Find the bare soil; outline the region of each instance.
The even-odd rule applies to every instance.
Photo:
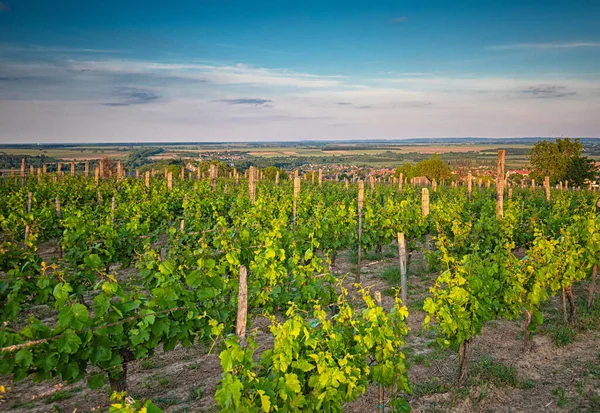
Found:
[[[533,338],[534,352],[523,353],[521,347],[522,330],[520,321],[501,320],[489,323],[474,343],[469,384],[463,389],[456,387],[457,355],[455,349],[445,349],[436,344],[435,332],[423,330],[422,324],[425,314],[420,308],[437,274],[429,274],[420,251],[412,254],[409,270],[409,334],[405,341],[409,376],[414,394],[406,396],[414,412],[600,412],[600,318],[580,318],[583,329],[578,331],[573,342],[558,348],[552,340],[553,329],[557,325],[557,308],[562,308],[560,300],[555,298],[546,306],[548,321]],[[207,347],[196,345],[187,348],[179,347],[167,353],[158,350],[152,358],[130,363],[128,378],[130,395],[136,399],[151,399],[166,412],[217,412],[213,396],[221,376],[218,354],[207,354]],[[31,412],[75,412],[108,411],[110,391],[107,386],[101,390],[90,391],[84,381],[65,386],[58,381],[35,384],[28,380],[14,384],[6,378],[0,378],[0,384],[8,384],[10,388],[4,400],[0,401],[0,411],[20,413]],[[383,307],[389,308],[394,303],[393,290],[400,282],[385,280],[382,275],[386,268],[399,265],[393,248],[389,248],[381,255],[361,265],[361,284],[373,291],[381,291]],[[378,412],[378,389],[373,387],[358,399],[344,406],[346,412],[359,413]],[[358,296],[353,286],[356,267],[349,252],[343,252],[333,270],[340,276],[353,296]],[[252,328],[256,330],[259,353],[272,344],[268,319],[253,319]],[[54,244],[42,247],[42,255],[50,254]],[[387,388],[385,395],[387,403],[393,396]],[[489,370],[490,362],[495,368]]]

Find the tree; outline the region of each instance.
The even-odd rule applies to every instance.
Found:
[[[450,167],[443,161],[439,155],[435,154],[429,159],[426,159],[418,163],[416,167],[417,173],[418,175],[425,176],[431,181],[435,180],[438,182],[452,178],[452,171]]]
[[[396,169],[394,176],[399,179],[401,173],[402,173],[405,180],[409,180],[416,176],[417,176],[417,172],[416,168],[413,164],[407,163],[406,163],[401,166],[397,168]]]
[[[282,169],[278,168],[274,166],[270,166],[262,170],[264,178],[268,180],[273,180],[273,182],[276,178],[277,173],[279,172],[279,179],[282,180],[287,180],[288,178],[287,173]]]
[[[566,174],[568,180],[575,186],[580,186],[584,184],[586,180],[594,180],[596,176],[598,170],[596,164],[592,159],[585,157],[578,156],[573,158],[568,166]]]
[[[559,138],[554,142],[545,140],[537,142],[532,149],[530,157],[530,162],[532,170],[531,177],[540,183],[547,175],[550,179],[552,185],[564,180],[568,180],[576,184],[581,185],[587,179],[591,179],[595,174],[596,168],[594,163],[586,157],[581,157],[582,145],[579,139]]]

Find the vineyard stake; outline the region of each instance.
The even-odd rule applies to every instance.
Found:
[[[498,219],[503,216],[504,184],[505,154],[505,150],[499,150],[498,153],[497,167],[496,184],[497,199],[496,202],[496,218]]]
[[[247,271],[245,266],[240,266],[239,290],[238,293],[238,304],[236,326],[236,334],[238,337],[240,345],[243,349],[246,345],[246,341],[245,337],[246,333],[247,317]]]
[[[400,175],[398,181],[398,188],[399,194],[402,194],[403,189],[403,185],[404,179],[403,173],[400,173]]]
[[[115,198],[113,195],[111,202],[111,223],[113,223],[114,225],[115,215]]]
[[[299,198],[301,187],[301,183],[300,179],[297,175],[294,179],[293,201],[293,220],[295,225],[297,214],[297,201]]]
[[[425,187],[423,188],[422,189],[422,216],[427,217],[429,214],[429,193],[428,189]]]
[[[61,219],[61,209],[60,200],[58,196],[55,199],[56,214],[57,218]]]
[[[360,273],[362,249],[362,212],[364,201],[364,181],[360,180],[358,183],[358,243],[357,260],[357,264],[356,283],[360,283]]]
[[[403,304],[407,306],[407,263],[406,248],[405,237],[404,233],[397,233],[399,252],[399,259],[401,278],[401,299]]]
[[[471,201],[472,195],[472,179],[473,181],[472,173],[470,172],[468,172],[467,180],[468,196],[468,200]]]
[[[29,214],[31,213],[32,203],[32,192],[28,192],[27,210],[28,215]]]

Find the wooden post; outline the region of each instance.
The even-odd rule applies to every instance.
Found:
[[[211,164],[210,167],[210,178],[212,191],[215,192],[216,190],[216,181],[218,173],[218,170],[217,165],[213,164]]]
[[[246,341],[245,339],[247,322],[247,271],[245,266],[240,266],[239,290],[238,291],[238,304],[236,326],[236,334],[238,337],[241,348],[245,347]]]
[[[115,198],[113,195],[111,202],[111,223],[113,223],[114,225],[115,215]]]
[[[433,192],[437,192],[437,183],[435,179],[432,182],[432,188]]]
[[[549,176],[545,176],[544,182],[544,186],[546,193],[546,201],[549,202],[550,202],[551,198],[550,185]]]
[[[37,178],[38,184],[41,183],[41,168],[38,167],[37,170]]]
[[[29,236],[30,228],[29,224],[26,224],[25,229],[24,242],[27,242]]]
[[[43,166],[43,175],[47,175],[47,166],[45,163]]]
[[[184,221],[185,223],[184,219],[181,219],[180,222],[180,232],[183,233],[184,231]]]
[[[104,176],[104,161],[101,159],[100,158],[98,170],[99,170],[99,176],[101,180]]]
[[[256,200],[256,178],[257,176],[256,169],[253,165],[249,168],[248,175],[248,183],[249,195],[252,203],[254,204]]]
[[[398,190],[401,195],[403,190],[403,186],[404,178],[403,173],[400,173],[400,175],[398,181]]]
[[[140,173],[139,169],[136,169],[135,172],[135,178],[138,179],[139,179],[140,175]]]
[[[11,169],[11,177],[15,177],[15,169],[13,166]]]
[[[27,210],[28,215],[30,212],[31,214],[32,204],[32,192],[28,192]]]
[[[567,180],[565,180],[565,182],[564,189],[568,191],[569,187],[568,185],[569,181]]]
[[[505,165],[505,150],[499,150],[498,153],[497,167],[496,184],[497,199],[496,206],[496,217],[499,218],[503,215],[503,208],[504,186],[504,181],[505,171],[504,173]]]
[[[399,252],[399,259],[401,278],[401,299],[403,304],[407,306],[407,259],[405,238],[404,233],[398,233],[397,236],[398,240]]]
[[[100,173],[100,171],[99,167],[95,167],[94,169],[95,181],[96,185],[99,181]]]
[[[150,189],[150,172],[148,171],[146,171],[145,176],[145,184],[146,188]]]
[[[319,187],[321,187],[322,186],[323,172],[321,167],[318,172],[318,179]]]
[[[347,178],[344,178],[345,188],[346,191],[348,191],[349,187],[349,182]]]
[[[71,177],[74,177],[75,175],[75,164],[74,162],[70,162],[70,173]]]
[[[369,179],[371,190],[373,193],[375,190],[375,178],[372,174],[371,176],[370,174]]]
[[[167,172],[167,186],[169,191],[171,191],[173,187],[172,172]]]
[[[35,170],[33,164],[31,164],[30,167],[30,176],[33,176],[35,174]],[[591,190],[591,185],[590,188]]]
[[[85,161],[84,166],[84,174],[85,178],[88,178],[89,174],[89,161]]]
[[[469,201],[471,201],[472,195],[472,186],[473,180],[472,173],[470,172],[468,172],[467,180],[468,196]]]
[[[508,199],[512,199],[512,195],[513,193],[512,188],[509,187],[508,192]]]
[[[56,197],[55,200],[56,214],[57,218],[61,219],[61,210],[60,201],[59,197]]]
[[[422,216],[426,216],[425,217],[429,215],[429,193],[428,189],[426,187],[422,188]]]
[[[531,190],[534,191],[535,191],[536,187],[536,184],[534,179],[532,179],[531,184]]]
[[[357,261],[357,265],[356,282],[360,284],[360,273],[362,250],[362,211],[364,203],[364,181],[360,180],[358,183],[358,240]]]
[[[25,173],[26,163],[25,158],[22,158],[20,173],[21,178],[23,178],[25,177]]]
[[[294,179],[293,201],[293,219],[295,224],[297,213],[297,201],[299,198],[301,187],[301,181],[300,179],[297,175]]]
[[[275,184],[277,187],[279,183],[279,179],[280,175],[279,171],[276,172],[275,180]]]

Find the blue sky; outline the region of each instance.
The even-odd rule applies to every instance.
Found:
[[[282,1],[78,1],[0,0],[0,142],[145,141],[218,141],[393,138],[461,136],[505,137],[518,136],[600,136],[600,2],[591,0],[495,1]]]

